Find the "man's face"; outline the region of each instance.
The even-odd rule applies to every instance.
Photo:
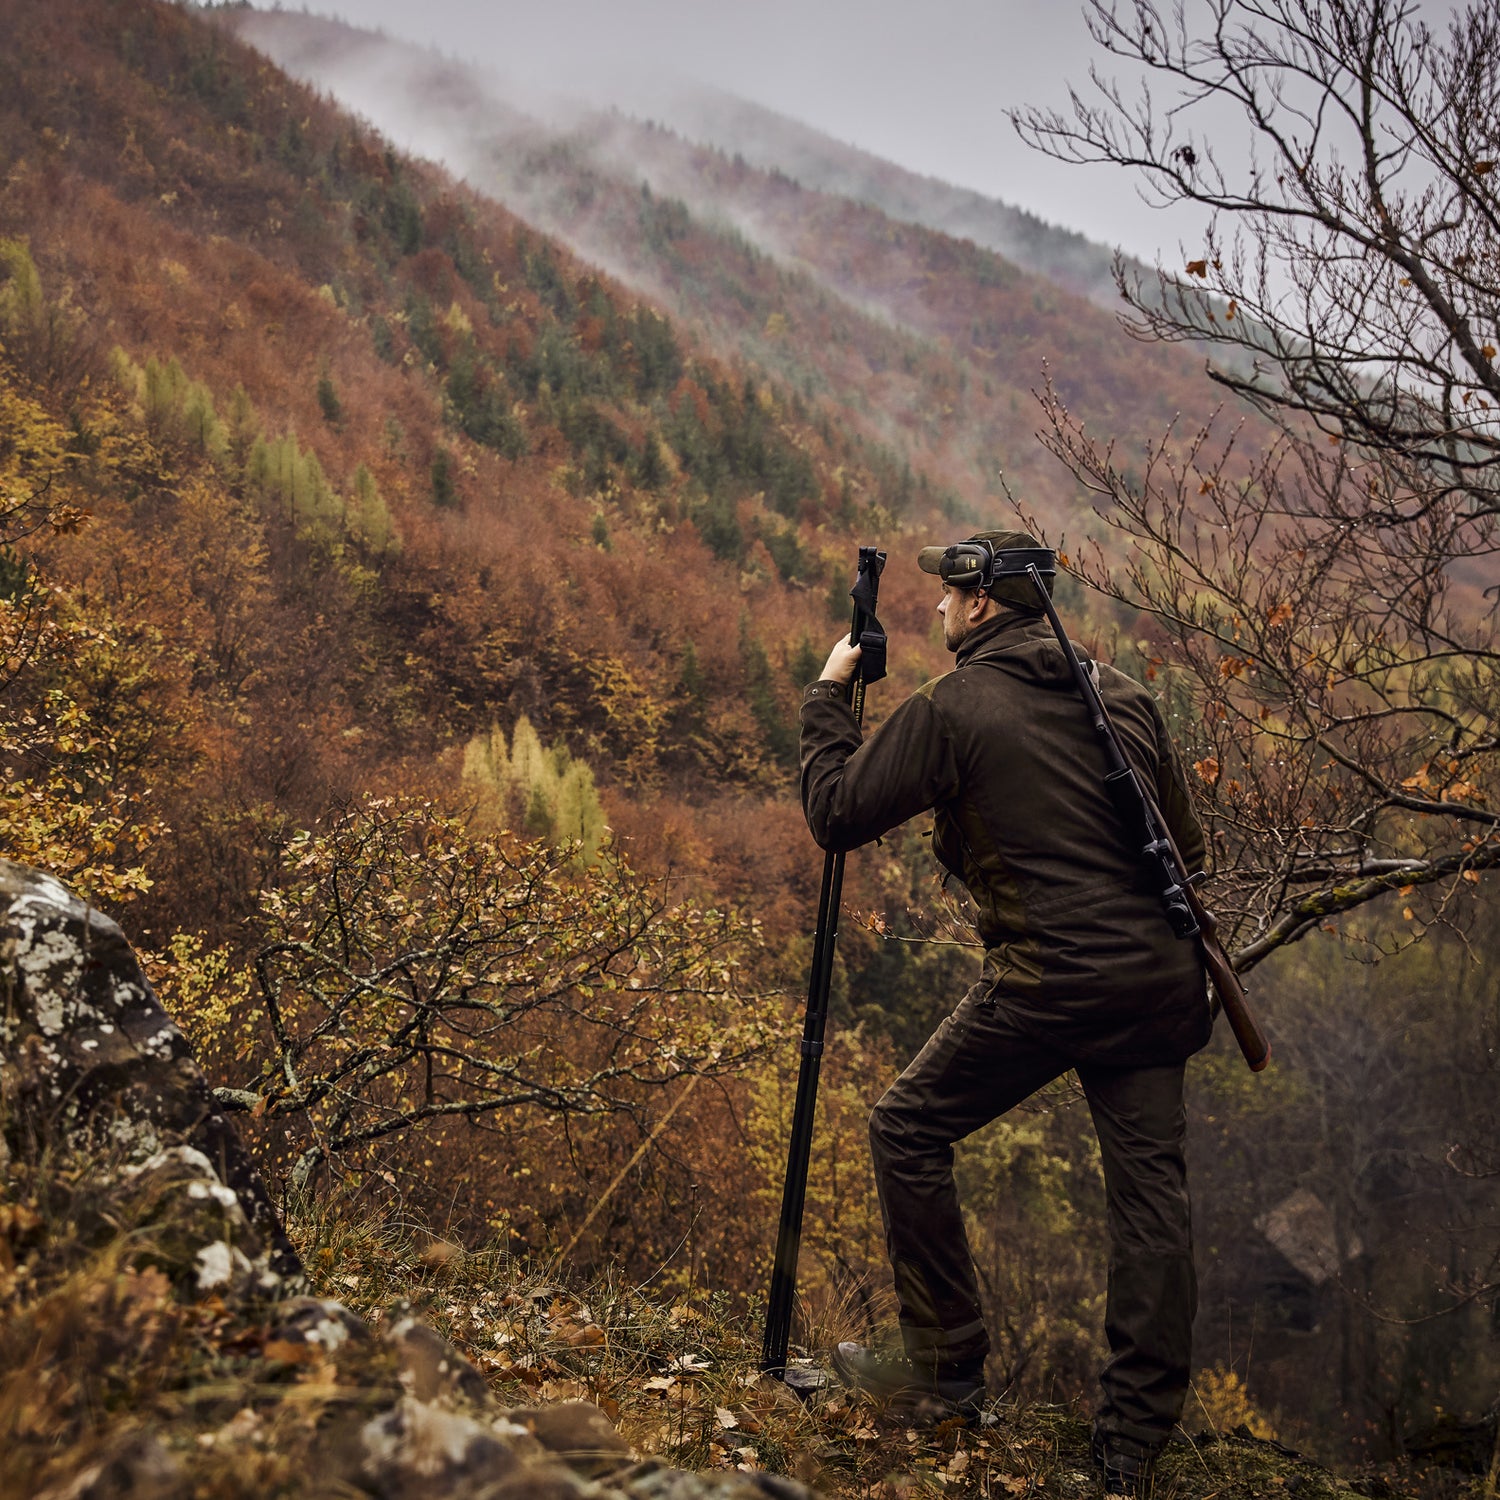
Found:
[[[985,596],[977,591],[954,590],[951,585],[944,583],[942,597],[936,607],[943,620],[945,646],[951,652],[956,652],[977,621],[970,617],[981,613],[986,600]]]

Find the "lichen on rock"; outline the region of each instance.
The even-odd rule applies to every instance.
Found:
[[[299,1280],[302,1268],[249,1155],[220,1108],[184,1037],[163,1009],[120,927],[49,875],[0,859],[0,1156],[47,1143],[68,1151],[98,1148],[102,1159],[178,1174],[188,1199],[228,1217],[242,1242],[226,1241],[229,1283],[267,1291],[270,1276]],[[213,1250],[201,1271],[213,1277],[225,1255]],[[229,1214],[225,1192],[236,1201],[238,1217]],[[194,1161],[169,1154],[190,1148]]]

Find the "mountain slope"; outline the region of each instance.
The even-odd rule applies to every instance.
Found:
[[[1028,271],[1109,308],[1119,300],[1112,274],[1112,251],[1078,233],[1049,223],[1026,210],[937,178],[913,172],[754,102],[714,89],[684,87],[664,93],[643,109],[651,118],[692,140],[739,157],[761,170],[780,172],[806,188],[868,204],[890,218],[970,241]]]
[[[913,466],[940,479],[961,501],[957,516],[993,515],[1002,506],[1000,470],[1029,502],[1058,525],[1079,523],[1073,483],[1035,444],[1032,393],[1048,377],[1092,427],[1133,440],[1160,432],[1180,413],[1203,418],[1220,400],[1190,351],[1137,344],[1092,303],[973,244],[892,217],[866,202],[805,187],[784,174],[616,113],[584,115],[554,126],[521,112],[479,71],[388,39],[311,17],[241,10],[229,13],[232,25],[288,67],[330,89],[400,138],[411,139],[588,259],[615,272],[719,347],[736,350],[804,387],[832,395],[846,421],[908,453]],[[871,165],[857,183],[879,178]]]
[[[107,628],[142,640],[140,694],[162,717],[126,782],[156,798],[180,836],[153,856],[176,861],[206,911],[242,908],[279,819],[314,816],[330,799],[386,780],[455,797],[465,739],[526,715],[546,744],[564,745],[616,790],[619,814],[670,782],[678,796],[763,795],[784,784],[797,690],[821,659],[832,591],[842,617],[855,530],[932,519],[919,478],[794,388],[711,356],[655,312],[498,208],[389,150],[371,134],[190,13],[140,0],[74,0],[45,10],[7,0],[0,70],[0,148],[11,167],[0,190],[6,391],[48,431],[54,467],[9,444],[8,484],[42,506],[65,496],[88,518],[74,531],[32,533],[26,553]],[[891,586],[893,619],[919,619],[918,653],[926,656],[926,602],[916,569]]]

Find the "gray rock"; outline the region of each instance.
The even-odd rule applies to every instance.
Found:
[[[400,1380],[404,1389],[419,1401],[445,1403],[452,1406],[466,1405],[482,1408],[492,1404],[490,1391],[482,1373],[451,1344],[418,1317],[408,1305],[402,1304],[392,1310],[392,1317],[383,1330],[383,1339],[397,1354]]]
[[[405,1396],[391,1408],[364,1424],[360,1434],[362,1454],[356,1482],[382,1500],[484,1500],[499,1482],[516,1476],[525,1463],[511,1439],[528,1436],[519,1429],[499,1430],[445,1407]]]
[[[282,1278],[271,1268],[269,1250],[248,1219],[236,1194],[220,1180],[207,1157],[193,1146],[179,1145],[166,1148],[144,1161],[122,1168],[109,1196],[110,1213],[135,1226],[150,1229],[150,1255],[186,1293],[236,1299],[274,1294],[282,1287]]]
[[[189,1147],[206,1159],[215,1179],[234,1194],[247,1224],[262,1245],[267,1266],[281,1278],[301,1278],[302,1268],[249,1155],[220,1108],[184,1037],[164,1012],[119,925],[83,902],[52,876],[0,859],[0,1112],[5,1120],[0,1155],[41,1144],[90,1149],[142,1165],[178,1147]]]
[[[361,1343],[370,1339],[370,1329],[365,1320],[337,1300],[307,1296],[290,1298],[277,1308],[278,1321],[266,1339],[267,1345],[304,1346],[330,1356],[349,1343]]]

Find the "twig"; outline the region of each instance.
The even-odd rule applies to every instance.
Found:
[[[676,1100],[668,1108],[652,1131],[605,1189],[563,1251],[561,1259],[566,1261],[594,1220],[627,1176],[657,1139],[703,1075],[695,1072]]]

